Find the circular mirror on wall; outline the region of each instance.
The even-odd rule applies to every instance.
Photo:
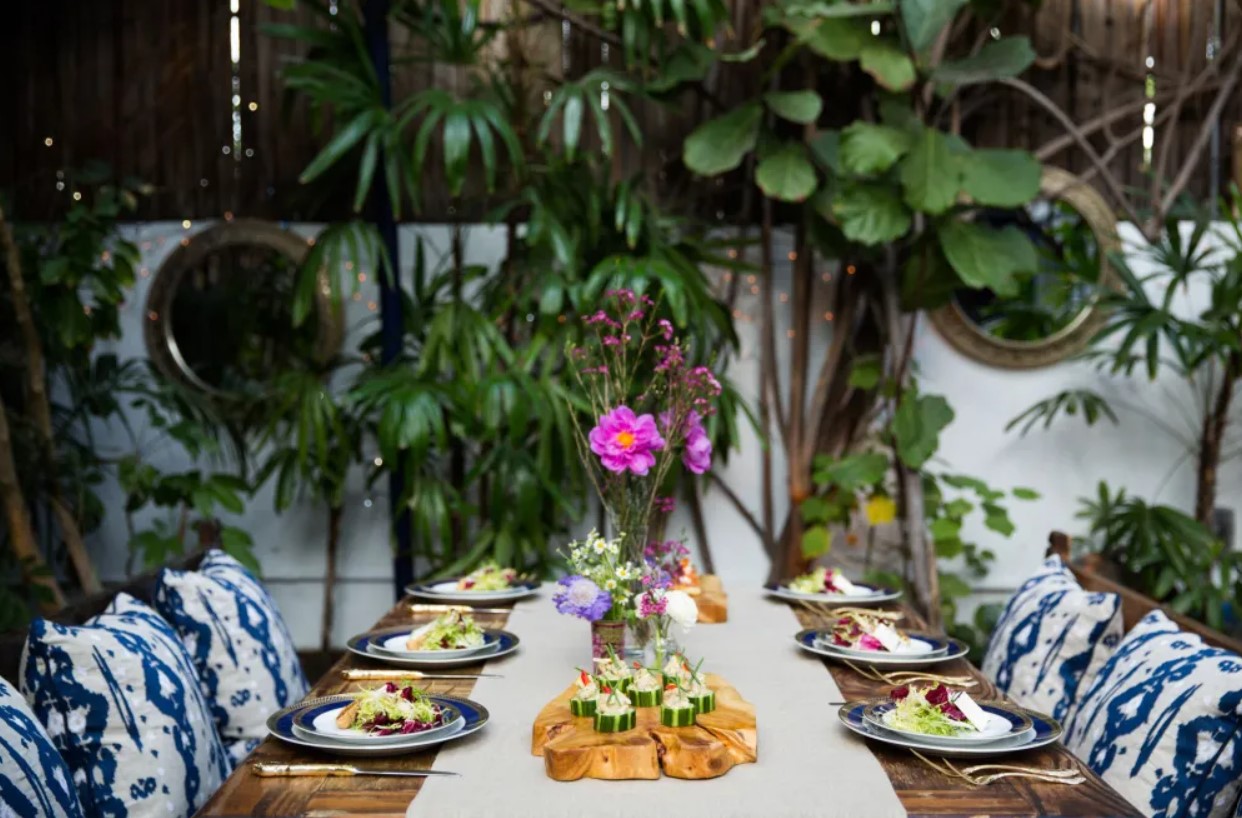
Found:
[[[989,290],[960,290],[950,303],[930,313],[931,321],[944,338],[961,353],[984,363],[1005,368],[1035,368],[1059,362],[1083,350],[1105,320],[1098,305],[1098,293],[1117,284],[1108,256],[1120,248],[1115,219],[1104,198],[1072,174],[1056,168],[1044,168],[1039,197],[1018,211],[981,211],[975,217],[997,227],[1012,225],[1023,231],[1035,246],[1041,263],[1035,272],[1019,277],[1017,293],[1001,297]]]
[[[186,240],[163,263],[152,282],[146,302],[144,333],[148,354],[159,371],[173,381],[217,399],[243,401],[260,396],[273,376],[294,369],[316,369],[329,362],[339,349],[344,331],[339,310],[333,306],[324,286],[316,287],[313,313],[298,326],[294,326],[292,310],[299,269],[310,248],[306,240],[271,223],[247,220],[220,223]]]

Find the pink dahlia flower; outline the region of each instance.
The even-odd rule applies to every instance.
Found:
[[[687,417],[686,426],[685,450],[682,457],[683,463],[687,469],[695,474],[703,474],[711,468],[712,454],[712,443],[701,423],[700,417],[697,412],[691,411]]]
[[[657,461],[653,452],[662,449],[665,443],[651,414],[637,416],[629,407],[622,405],[600,417],[598,425],[589,432],[590,449],[600,457],[603,467],[615,473],[628,471],[644,477]]]

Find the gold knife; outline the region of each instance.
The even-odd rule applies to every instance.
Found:
[[[513,612],[511,608],[477,607],[465,605],[429,604],[421,603],[415,603],[410,605],[411,612],[417,614],[455,612],[475,614],[509,614]]]
[[[458,776],[458,773],[438,770],[382,770],[356,767],[352,765],[315,763],[311,764],[284,764],[261,762],[256,762],[251,765],[252,772],[259,777],[324,776],[351,776],[370,775],[412,777],[441,776]]]
[[[410,670],[406,671],[390,670],[355,669],[342,669],[341,674],[342,679],[349,681],[374,681],[403,680],[456,679],[503,678],[502,674],[451,674],[429,673]]]

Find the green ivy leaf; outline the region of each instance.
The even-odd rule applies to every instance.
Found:
[[[960,86],[988,82],[1019,75],[1034,63],[1036,55],[1027,36],[1015,36],[987,42],[976,55],[953,61],[946,61],[936,68],[932,76],[937,82],[949,85]]]
[[[1021,150],[991,149],[978,149],[962,158],[963,188],[977,203],[988,206],[1012,208],[1025,204],[1039,194],[1041,184],[1042,166],[1032,154]]]
[[[997,507],[992,507],[992,510],[988,511],[983,522],[987,528],[1008,537],[1014,533],[1015,527],[1008,515],[1004,510]]]
[[[951,559],[962,555],[965,550],[965,543],[959,538],[955,536],[934,539],[934,549],[937,557],[945,559]]]
[[[941,214],[954,203],[960,186],[961,172],[958,158],[953,155],[943,134],[933,128],[925,128],[916,138],[910,150],[901,163],[901,179],[906,203],[913,208],[929,214]]]
[[[1000,230],[980,224],[954,220],[940,226],[938,236],[946,258],[963,282],[970,287],[978,289],[989,288],[998,295],[1006,296],[1016,294],[1015,274],[1034,272],[1038,266],[1038,255],[1030,240],[1015,226],[1009,225]]]
[[[774,114],[784,119],[800,124],[807,124],[817,120],[822,110],[822,100],[817,92],[809,90],[782,92],[770,92],[764,95],[764,101]]]
[[[960,520],[945,518],[940,518],[933,521],[929,528],[929,532],[934,540],[957,539],[960,537],[961,524]]]
[[[902,92],[912,88],[916,79],[916,73],[914,65],[907,55],[894,45],[884,42],[875,42],[864,47],[860,56],[860,64],[863,70],[870,74],[882,88],[895,92]]]
[[[911,227],[911,215],[895,192],[887,186],[876,184],[850,184],[842,188],[831,202],[831,216],[839,222],[843,233],[849,240],[869,245],[875,245],[893,241],[905,235]]]
[[[815,190],[817,179],[814,168],[807,157],[804,146],[800,143],[791,143],[783,146],[764,158],[756,167],[756,182],[767,196],[784,201],[797,202],[803,201]]]
[[[1040,499],[1041,495],[1036,490],[1023,487],[1015,487],[1012,491],[1013,496],[1018,499],[1031,501]]]
[[[683,160],[688,168],[699,175],[712,176],[732,170],[739,165],[747,153],[754,149],[764,109],[756,102],[751,102],[722,116],[702,124],[686,138],[683,147]]]
[[[877,355],[864,355],[855,360],[851,368],[848,383],[852,387],[867,390],[874,388],[879,381],[881,374],[881,358]]]
[[[921,468],[938,450],[940,433],[954,419],[954,412],[945,399],[938,395],[920,395],[908,391],[902,398],[892,421],[892,428],[898,455],[905,465],[913,469]]]
[[[861,488],[875,485],[882,481],[888,470],[889,464],[887,455],[880,453],[865,453],[834,459],[824,456],[816,458],[814,479],[818,485],[826,487],[834,486],[849,494]]]
[[[841,164],[852,173],[867,176],[886,172],[911,148],[912,137],[907,131],[888,126],[858,121],[843,130],[840,139],[840,154]]]
[[[804,530],[801,544],[803,556],[808,559],[814,559],[829,552],[831,544],[831,539],[827,528],[823,526],[813,526]]]
[[[911,45],[915,51],[922,52],[930,46],[945,27],[969,0],[899,0],[900,17]]]
[[[830,504],[823,498],[813,496],[803,500],[800,506],[802,516],[804,521],[810,523],[821,523],[825,522],[829,519],[831,512]]]

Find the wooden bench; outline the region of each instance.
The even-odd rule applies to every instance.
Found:
[[[1185,631],[1197,634],[1207,643],[1242,655],[1242,642],[1219,632],[1203,623],[1181,614],[1167,606],[1128,587],[1105,575],[1105,567],[1098,555],[1088,555],[1074,563],[1070,561],[1071,537],[1061,532],[1054,531],[1050,534],[1047,555],[1059,555],[1085,590],[1118,594],[1121,600],[1124,631],[1128,632],[1136,623],[1153,610],[1159,609]]]

